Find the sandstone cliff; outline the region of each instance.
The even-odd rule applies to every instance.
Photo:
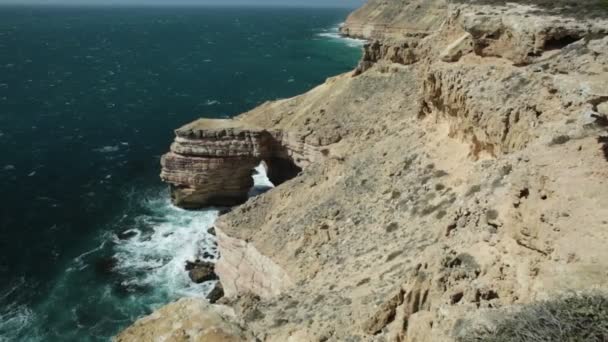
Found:
[[[303,170],[272,191],[252,199],[218,220],[217,227],[221,258],[216,270],[228,294],[224,302],[235,309],[238,324],[261,341],[440,341],[467,340],[469,332],[487,318],[571,291],[608,291],[608,14],[603,1],[471,1],[373,0],[349,17],[341,32],[370,39],[360,66],[352,73],[341,75],[296,98],[267,103],[235,119],[238,125],[267,132],[287,150],[300,151],[285,159]]]

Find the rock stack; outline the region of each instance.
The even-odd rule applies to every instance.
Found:
[[[178,206],[192,209],[210,205],[227,206],[235,205],[245,201],[249,190],[253,185],[251,174],[253,168],[260,163],[260,144],[264,136],[269,136],[268,132],[251,127],[242,127],[238,122],[230,120],[217,120],[201,119],[176,130],[176,138],[169,152],[161,159],[162,169],[161,178],[171,185],[171,193],[173,202]]]
[[[181,208],[194,209],[209,206],[231,206],[243,203],[247,200],[249,191],[253,185],[252,172],[263,160],[270,180],[276,185],[291,179],[300,172],[302,164],[308,163],[315,149],[309,147],[295,135],[276,130],[267,130],[235,120],[217,119],[201,119],[175,130],[176,137],[169,152],[162,157],[161,162],[162,166],[161,179],[170,184],[173,203]]]

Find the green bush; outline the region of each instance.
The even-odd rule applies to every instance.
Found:
[[[523,306],[519,309],[505,314],[501,319],[493,322],[493,326],[474,329],[466,334],[466,336],[458,338],[460,342],[602,342],[608,342],[608,295],[599,293],[589,293],[585,294],[575,294],[558,298],[548,301],[539,302]]]

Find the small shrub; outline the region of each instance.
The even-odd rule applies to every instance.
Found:
[[[473,185],[475,186],[471,186],[466,193],[467,198],[468,197],[472,195],[481,191],[481,186],[479,185]]]
[[[566,143],[570,141],[571,138],[567,135],[559,135],[561,136],[554,137],[550,143],[551,146],[556,145],[561,145]]]
[[[513,312],[507,312],[491,327],[483,327],[467,332],[466,336],[456,338],[460,342],[573,342],[603,342],[608,341],[608,295],[600,293],[588,293],[584,294],[577,294],[561,297],[551,300],[528,304]]]

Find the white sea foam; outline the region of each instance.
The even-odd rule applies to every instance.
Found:
[[[341,41],[351,47],[359,47],[363,46],[366,42],[365,40],[346,37],[342,36],[339,32],[339,28],[340,28],[342,24],[333,27],[322,32],[317,34],[317,36],[327,39]]]
[[[127,287],[150,287],[168,297],[173,298],[185,296],[205,296],[211,288],[213,283],[194,284],[189,278],[185,268],[186,262],[198,259],[215,262],[218,256],[215,236],[208,233],[208,229],[213,226],[219,212],[217,208],[210,208],[198,211],[189,211],[178,208],[172,205],[166,193],[163,192],[142,200],[148,214],[137,217],[134,225],[121,234],[130,238],[114,237],[117,264],[116,270],[128,277],[122,284]],[[255,196],[267,190],[273,186],[266,174],[264,167],[260,165],[256,169],[257,173],[253,175],[255,187],[250,191],[250,196]]]
[[[31,327],[36,317],[33,311],[28,306],[15,303],[6,303],[8,298],[23,288],[26,280],[22,279],[13,286],[3,293],[0,293],[0,303],[4,303],[0,309],[0,342],[6,342],[18,340],[19,336],[26,331],[31,332]],[[27,334],[32,337],[30,341],[38,341],[39,339],[34,337],[35,334]]]
[[[120,147],[117,145],[113,146],[104,146],[93,150],[96,152],[103,153],[111,153],[116,152],[120,150]]]
[[[29,307],[22,305],[10,304],[2,309],[0,313],[0,342],[4,342],[15,341],[17,336],[18,336],[32,325],[32,323],[35,319],[35,315]]]
[[[141,216],[137,218],[135,226],[127,231],[134,236],[123,240],[116,238],[116,257],[118,261],[117,270],[129,277],[122,285],[140,287],[152,287],[157,290],[161,290],[171,297],[184,296],[205,296],[211,284],[193,284],[184,269],[187,261],[192,261],[206,255],[210,261],[214,260],[217,256],[214,236],[208,233],[207,229],[212,226],[218,214],[218,210],[212,209],[200,211],[187,211],[174,207],[165,194],[155,198],[147,199],[145,205],[151,214]]]
[[[267,176],[266,170],[263,164],[261,164],[255,168],[256,173],[253,176],[254,184],[254,188],[264,187],[266,188],[270,188],[274,187],[274,186]]]
[[[205,104],[207,106],[211,106],[221,104],[221,102],[217,100],[207,100]]]

